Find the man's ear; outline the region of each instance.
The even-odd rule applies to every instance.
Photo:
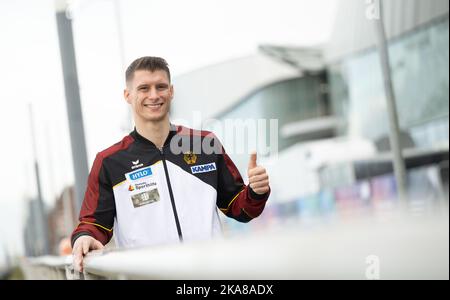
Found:
[[[171,97],[171,101],[173,99],[174,95],[174,89],[173,85],[170,85],[170,89],[169,89]]]
[[[128,89],[128,88],[129,87],[125,88],[123,94],[124,92],[124,99],[125,99],[127,103],[131,104],[130,93]]]

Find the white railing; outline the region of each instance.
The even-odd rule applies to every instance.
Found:
[[[380,219],[363,219],[335,222],[314,226],[306,230],[304,225],[279,226],[263,232],[218,240],[190,243],[174,246],[162,246],[150,248],[115,250],[103,253],[95,252],[86,256],[84,275],[72,271],[71,257],[43,257],[24,260],[22,268],[27,278],[36,279],[165,279],[275,280],[290,279],[449,279],[449,227],[448,214],[426,218],[422,217],[386,216]]]

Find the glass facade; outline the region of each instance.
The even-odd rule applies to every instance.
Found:
[[[231,119],[277,119],[280,131],[285,125],[303,120],[313,119],[319,117],[329,114],[329,104],[321,91],[322,83],[324,79],[319,76],[312,76],[293,79],[272,84],[257,91],[246,98],[237,106],[219,117],[220,120]],[[298,137],[285,137],[279,132],[279,149],[282,150],[302,140]]]
[[[430,148],[448,146],[449,92],[449,24],[448,17],[423,28],[396,39],[390,43],[389,49],[394,89],[399,117],[400,126],[405,135],[410,136],[416,148]],[[334,112],[347,122],[339,130],[340,134],[367,138],[376,141],[388,136],[389,126],[380,65],[377,49],[372,49],[356,56],[350,57],[330,66],[329,71],[331,99]]]
[[[230,110],[217,117],[221,124],[225,124],[229,121],[235,122],[240,120],[254,122],[262,120],[266,127],[257,126],[257,130],[253,130],[249,127],[239,125],[237,131],[227,139],[230,132],[220,135],[221,130],[213,124],[204,123],[205,129],[215,132],[221,139],[228,154],[232,157],[234,162],[244,175],[247,167],[249,151],[257,150],[260,156],[269,156],[275,153],[266,153],[269,146],[273,148],[274,131],[269,120],[277,120],[276,137],[277,143],[275,152],[280,152],[289,147],[304,140],[305,136],[287,136],[282,133],[284,126],[300,121],[318,118],[329,114],[330,106],[327,97],[323,92],[323,85],[324,79],[323,75],[318,75],[291,79],[271,84],[262,88],[251,94]],[[248,143],[243,151],[236,150],[242,143],[232,139],[242,134],[246,137],[240,141]],[[254,140],[255,146],[250,145]]]
[[[342,120],[337,129],[337,135],[369,139],[377,143],[388,139],[389,125],[379,54],[376,47],[355,55],[349,56],[341,61],[328,66],[327,71],[330,105],[327,97],[323,92],[322,84],[325,80],[324,76],[308,76],[276,83],[263,88],[241,101],[239,105],[219,116],[219,120],[232,119],[277,119],[280,131],[287,124],[329,115],[330,111]],[[449,22],[447,17],[391,41],[389,46],[393,83],[403,140],[406,147],[427,148],[448,147],[449,95]],[[279,152],[306,139],[301,136],[286,137],[279,133]]]

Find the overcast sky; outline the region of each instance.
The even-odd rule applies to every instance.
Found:
[[[256,53],[258,45],[266,43],[293,46],[309,46],[323,43],[328,39],[333,21],[336,2],[332,0],[158,0],[151,1],[139,0],[116,1],[107,0],[72,1],[73,24],[89,166],[98,152],[121,139],[127,129],[127,106],[122,97],[124,67],[136,58],[145,55],[162,56],[168,60],[174,77],[205,66]],[[2,93],[0,100],[0,123],[2,142],[0,153],[1,172],[0,177],[2,195],[0,199],[0,244],[7,244],[8,251],[22,252],[21,234],[25,216],[26,199],[35,196],[36,190],[33,169],[33,159],[31,125],[34,129],[34,138],[37,144],[37,157],[40,164],[43,195],[46,204],[51,206],[64,187],[73,183],[73,174],[57,34],[53,0],[1,0],[0,5],[0,86]],[[34,122],[30,121],[29,105],[32,105]],[[116,5],[120,10],[120,23],[117,18]]]

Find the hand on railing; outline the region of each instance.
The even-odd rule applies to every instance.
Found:
[[[103,244],[97,240],[90,236],[86,235],[78,237],[74,243],[73,252],[72,250],[73,260],[73,264],[75,271],[79,272],[83,272],[83,259],[86,254],[91,250],[100,250],[104,248]]]

